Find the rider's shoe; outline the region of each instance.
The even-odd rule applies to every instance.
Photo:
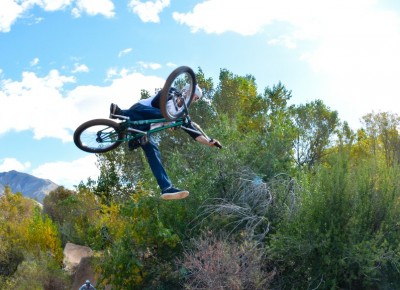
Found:
[[[118,117],[114,115],[122,115],[122,111],[116,104],[112,103],[111,102],[110,109],[110,114],[109,118],[115,119],[119,118]]]
[[[128,141],[128,148],[131,152],[132,151],[136,149],[141,146],[140,138],[135,138],[137,139],[132,139]]]
[[[185,190],[181,190],[176,188],[171,187],[167,189],[162,191],[161,198],[165,200],[175,200],[182,199],[186,198],[189,194],[189,192]]]
[[[145,134],[144,136],[133,139],[130,139],[128,142],[128,148],[131,152],[132,151],[136,149],[142,145],[146,145],[149,141],[149,139]]]

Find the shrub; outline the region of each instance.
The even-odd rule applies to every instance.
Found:
[[[193,250],[187,250],[181,263],[186,274],[185,285],[186,289],[266,289],[275,272],[267,273],[263,268],[264,252],[263,248],[256,244],[248,241],[240,243],[232,240],[218,239],[212,235],[207,235],[195,241]]]
[[[287,215],[268,244],[268,255],[276,266],[281,278],[275,281],[277,287],[283,289],[308,289],[312,288],[333,289],[399,289],[398,266],[400,262],[399,233],[398,219],[400,212],[398,201],[400,196],[399,169],[380,166],[373,160],[356,165],[350,165],[348,157],[339,155],[323,166],[318,167],[316,171],[304,174],[301,178],[301,187],[297,194],[301,200],[299,209]]]

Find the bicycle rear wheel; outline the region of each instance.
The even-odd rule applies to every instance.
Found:
[[[188,114],[187,110],[191,104],[192,98],[195,92],[196,86],[196,79],[195,75],[193,71],[190,67],[182,66],[175,69],[168,77],[161,92],[160,101],[160,109],[164,118],[170,121],[173,121]]]
[[[111,120],[105,119],[95,119],[86,122],[80,125],[75,131],[73,137],[75,145],[80,149],[87,152],[92,153],[103,153],[111,150],[117,148],[121,144],[124,137],[124,132],[120,128],[119,124]]]

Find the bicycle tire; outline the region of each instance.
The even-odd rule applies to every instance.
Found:
[[[160,109],[162,114],[164,118],[170,121],[174,121],[188,114],[187,109],[190,105],[196,88],[196,79],[195,74],[191,68],[187,66],[180,66],[173,71],[168,77],[161,91],[160,102]],[[176,88],[179,92],[187,84],[191,85],[188,93],[184,94],[184,101],[187,106],[182,106],[178,107],[176,103],[178,96],[174,94],[170,94],[170,88]]]
[[[77,147],[82,150],[86,152],[93,153],[103,153],[114,149],[121,145],[123,139],[125,134],[120,128],[119,123],[106,119],[94,119],[81,124],[75,131],[73,137],[74,142]]]

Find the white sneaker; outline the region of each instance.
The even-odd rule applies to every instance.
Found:
[[[163,191],[161,197],[162,199],[167,200],[175,200],[182,199],[186,198],[189,194],[189,192],[185,190],[181,190],[172,187],[168,189]]]

